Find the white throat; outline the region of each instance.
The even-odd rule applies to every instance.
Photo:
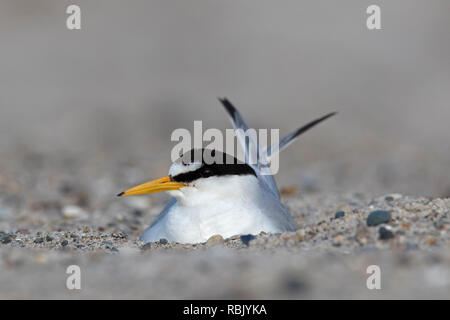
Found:
[[[225,202],[239,202],[243,201],[247,202],[252,201],[258,197],[258,193],[261,191],[259,183],[256,177],[252,175],[232,175],[228,176],[224,176],[204,178],[198,180],[193,183],[192,186],[173,191],[169,191],[169,194],[173,196],[177,199],[180,206],[192,207],[199,206],[203,208],[207,207],[211,205],[217,206],[218,203]]]

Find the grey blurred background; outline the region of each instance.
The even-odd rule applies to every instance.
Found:
[[[446,0],[356,1],[255,1],[196,0],[126,1],[99,0],[91,1],[15,1],[0,0],[0,177],[23,175],[31,190],[42,184],[40,172],[46,172],[46,178],[61,175],[93,189],[92,182],[112,177],[114,184],[103,191],[114,196],[118,188],[164,175],[169,168],[172,130],[180,127],[192,129],[194,120],[204,120],[204,127],[229,128],[228,118],[216,98],[225,95],[238,107],[251,125],[257,128],[280,128],[281,135],[327,112],[338,110],[339,114],[308,133],[281,155],[281,168],[277,178],[281,186],[296,184],[304,190],[381,193],[398,192],[415,195],[450,196],[449,100],[450,96],[450,3]],[[82,30],[72,32],[66,28],[66,6],[77,3],[81,8]],[[366,7],[377,3],[381,8],[382,30],[370,31],[366,28]],[[126,179],[116,173],[129,167],[136,171]],[[32,178],[27,177],[27,172],[35,172]]]

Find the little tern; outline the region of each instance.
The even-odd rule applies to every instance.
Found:
[[[297,226],[287,207],[281,203],[279,193],[272,174],[261,174],[263,164],[269,163],[271,156],[285,148],[300,135],[314,126],[335,114],[333,112],[302,126],[281,139],[276,145],[269,146],[261,153],[267,158],[254,161],[241,162],[230,155],[215,150],[201,149],[193,149],[183,155],[171,165],[167,176],[136,186],[118,194],[118,196],[139,195],[166,191],[173,197],[140,238],[141,241],[154,242],[164,239],[172,242],[185,243],[201,243],[207,241],[212,235],[220,235],[224,238],[242,234],[277,233],[296,230]],[[235,130],[239,129],[245,133],[249,128],[238,110],[226,99],[219,99],[228,113]],[[254,141],[246,141],[244,136],[236,134],[247,156],[252,143],[256,145],[256,149],[259,153],[259,145]],[[205,152],[224,161],[211,163],[204,158]]]

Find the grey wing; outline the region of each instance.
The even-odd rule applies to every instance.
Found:
[[[165,207],[162,211],[152,222],[149,228],[153,227],[153,226],[161,220],[169,211],[172,206],[176,204],[177,201],[176,198],[171,198]]]
[[[153,220],[151,224],[139,238],[141,241],[150,242],[158,241],[161,237],[157,236],[160,232],[155,225],[159,222],[167,215],[170,210],[177,202],[176,198],[171,198],[170,200],[160,214]]]
[[[266,155],[269,160],[271,156],[279,152],[284,149],[294,141],[302,134],[321,122],[332,116],[336,114],[336,112],[332,112],[322,117],[312,121],[305,125],[297,129],[285,136],[277,143],[272,145],[267,148],[263,149],[262,153]]]
[[[261,167],[268,163],[265,159],[260,158],[265,155],[260,153],[259,146],[256,140],[252,136],[248,136],[248,141],[242,131],[246,132],[249,128],[249,127],[238,110],[237,110],[229,100],[225,98],[219,98],[219,101],[222,103],[230,117],[233,127],[236,130],[238,138],[245,153],[249,165],[254,169],[257,174],[259,180],[266,189],[272,193],[273,193],[276,198],[279,199],[279,193],[274,179],[272,175],[268,174],[261,174]],[[259,155],[259,158],[253,160],[253,151],[257,155]]]

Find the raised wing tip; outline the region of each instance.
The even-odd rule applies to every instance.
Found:
[[[234,118],[235,112],[236,114],[236,109],[228,99],[224,97],[224,98],[219,97],[218,99],[223,105],[229,114]]]
[[[304,127],[308,127],[308,128],[312,127],[321,122],[337,114],[339,112],[336,111],[329,113],[313,121]]]

